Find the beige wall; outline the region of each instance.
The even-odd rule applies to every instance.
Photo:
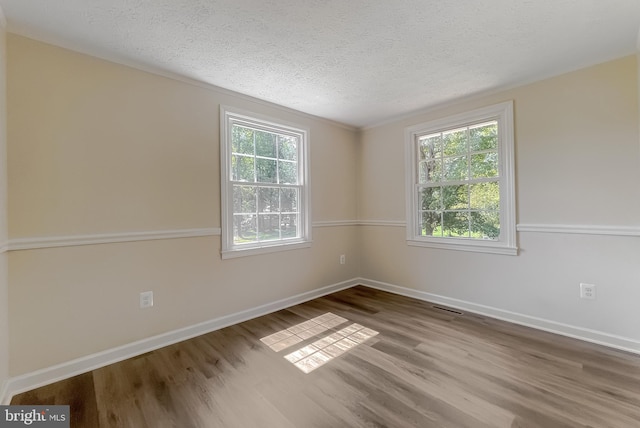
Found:
[[[313,222],[356,219],[356,131],[243,97],[154,75],[10,34],[8,40],[9,198],[9,232],[11,239],[109,233],[220,227],[219,104],[231,105],[310,127]],[[359,271],[356,228],[351,226],[313,228],[313,248],[221,261],[219,236],[18,251],[10,252],[11,375],[16,375],[249,308],[356,277]],[[156,306],[147,310],[138,309],[138,293],[153,289]],[[348,254],[345,267],[338,264],[339,254]]]
[[[9,235],[11,239],[220,227],[219,150],[219,104],[228,104],[310,127],[313,222],[351,220],[404,221],[404,127],[512,98],[515,102],[518,224],[639,226],[640,151],[638,97],[638,68],[635,57],[625,58],[497,94],[460,103],[359,132],[249,98],[165,78],[9,34],[8,41],[8,119]],[[219,236],[16,251],[9,252],[10,374],[14,376],[360,276],[425,292],[638,340],[640,281],[637,270],[640,242],[634,237],[529,233],[519,232],[519,257],[407,247],[404,226],[340,226],[313,228],[313,248],[221,261]],[[598,284],[598,300],[588,302],[577,298],[579,281]],[[138,310],[138,292],[154,290],[156,306],[149,310]],[[6,288],[6,259],[0,259],[0,285]],[[6,346],[0,350],[0,376],[7,360]],[[347,254],[347,266],[338,265],[338,254]]]
[[[6,153],[7,144],[6,137],[6,34],[3,22],[2,11],[0,9],[0,248],[5,247],[7,239],[7,176]],[[0,400],[2,400],[3,386],[8,377],[9,369],[9,356],[8,339],[9,335],[8,318],[8,276],[7,253],[0,249]]]
[[[364,220],[405,220],[403,130],[407,126],[510,99],[515,101],[517,217],[518,224],[560,224],[640,227],[640,162],[638,126],[638,77],[636,58],[632,56],[493,95],[464,102],[366,130],[362,133],[359,211]],[[639,340],[640,310],[640,277],[638,273],[640,242],[637,237],[617,237],[519,232],[520,255],[516,257],[410,247],[406,245],[404,227],[371,226],[361,230],[362,277],[499,309]],[[580,281],[598,285],[598,298],[594,302],[577,299]]]

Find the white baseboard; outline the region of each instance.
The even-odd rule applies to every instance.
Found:
[[[235,324],[264,315],[329,294],[359,285],[368,287],[433,303],[440,304],[513,323],[578,339],[633,353],[640,354],[640,341],[597,331],[521,314],[487,306],[364,278],[355,278],[317,289],[236,313],[214,319],[188,327],[172,331],[39,370],[11,378],[5,382],[0,391],[0,404],[7,405],[14,395],[108,365]]]
[[[640,354],[640,341],[603,332],[584,328],[526,315],[439,295],[364,278],[359,278],[360,284],[373,288],[416,299],[448,306],[454,308],[532,328],[557,334],[633,353]]]
[[[5,380],[0,387],[0,405],[8,405],[11,399],[11,397],[8,392],[9,384],[9,380]]]
[[[102,367],[204,334],[280,310],[329,294],[358,285],[360,280],[356,278],[320,288],[239,312],[180,329],[175,330],[104,351],[11,378],[5,382],[3,392],[0,396],[0,404],[9,404],[14,395]]]

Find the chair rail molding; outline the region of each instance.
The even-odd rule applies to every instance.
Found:
[[[405,227],[407,222],[403,220],[397,221],[399,220],[360,220],[358,225],[365,226],[370,226],[393,227]]]
[[[573,234],[602,235],[623,236],[640,236],[640,226],[625,226],[603,225],[578,225],[556,224],[517,224],[517,232],[548,233]]]
[[[129,242],[168,239],[173,239],[199,237],[216,236],[221,234],[220,228],[201,228],[197,229],[187,229],[169,230],[126,232],[102,234],[79,235],[63,236],[20,238],[9,239],[7,247],[7,251],[11,251],[74,246]]]
[[[350,226],[354,226],[359,224],[357,220],[333,220],[331,221],[316,221],[312,223],[312,227],[316,228],[325,227],[331,227]]]

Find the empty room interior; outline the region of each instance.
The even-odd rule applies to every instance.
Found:
[[[640,421],[640,4],[637,0],[443,1],[205,1],[0,0],[0,404],[16,406],[67,406],[72,427],[639,427]]]

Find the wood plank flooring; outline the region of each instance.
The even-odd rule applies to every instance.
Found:
[[[434,308],[428,303],[363,287],[356,287],[167,347],[13,397],[12,404],[71,404],[72,427],[104,428],[109,427],[157,428],[168,427],[430,427],[481,428],[490,427],[530,428],[581,427],[624,428],[640,427],[640,356],[471,314],[459,315]],[[380,333],[305,375],[284,356],[354,322]],[[276,353],[259,339],[329,312],[349,321]]]

